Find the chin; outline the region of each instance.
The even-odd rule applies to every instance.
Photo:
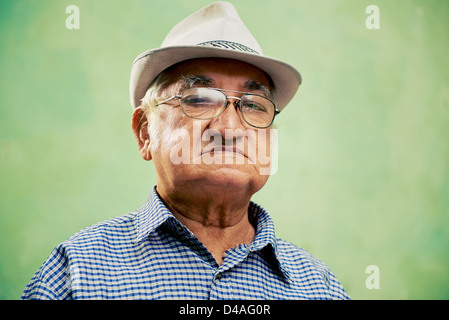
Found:
[[[209,165],[203,170],[201,177],[202,183],[209,185],[223,188],[238,189],[256,189],[255,192],[261,189],[269,177],[267,176],[260,175],[257,169],[252,165],[237,165]]]

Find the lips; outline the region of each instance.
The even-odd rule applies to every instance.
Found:
[[[209,154],[207,153],[214,154],[215,152],[230,153],[238,154],[245,157],[246,157],[245,152],[235,146],[214,146],[210,147],[208,146],[203,150],[202,155],[205,154]]]

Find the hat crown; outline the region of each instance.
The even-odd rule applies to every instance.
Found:
[[[261,47],[241,19],[233,5],[231,3],[219,1],[221,2],[215,2],[201,9],[184,19],[173,27],[164,40],[161,47],[202,45],[203,46],[211,46],[262,54]]]

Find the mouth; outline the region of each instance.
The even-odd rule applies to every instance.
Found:
[[[206,148],[202,153],[202,155],[206,154],[210,154],[212,156],[216,154],[222,154],[239,155],[245,157],[246,157],[245,153],[240,149],[234,146],[212,146],[214,147]]]

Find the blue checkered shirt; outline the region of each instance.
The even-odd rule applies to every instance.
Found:
[[[248,209],[250,220],[257,226],[255,240],[249,245],[240,245],[227,251],[222,264],[218,265],[212,255],[194,235],[176,219],[163,203],[154,188],[145,205],[135,212],[105,221],[82,230],[55,248],[49,257],[36,273],[27,286],[21,299],[349,299],[348,295],[329,268],[306,251],[276,237],[273,223],[267,212],[257,204],[251,203]]]

